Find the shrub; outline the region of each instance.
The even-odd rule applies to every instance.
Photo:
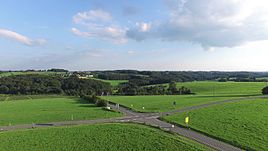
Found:
[[[97,103],[96,101],[96,106],[101,107],[106,107],[108,103],[107,102],[106,100],[100,99],[98,97]]]
[[[262,94],[264,95],[268,94],[268,86],[264,87],[262,90]]]
[[[80,97],[83,99],[88,101],[88,103],[96,104],[96,103],[98,99],[96,96],[97,95],[90,95],[92,96],[88,95],[81,95]]]

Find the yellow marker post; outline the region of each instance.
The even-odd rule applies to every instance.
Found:
[[[189,117],[186,117],[185,119],[185,123],[188,128],[189,118]]]

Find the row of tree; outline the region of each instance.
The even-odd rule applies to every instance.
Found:
[[[232,80],[238,82],[261,82],[266,80],[258,80],[258,78],[264,77],[268,77],[268,72],[221,72],[213,71],[209,72],[199,71],[193,72],[195,71],[148,71],[126,70],[115,70],[113,71],[93,71],[92,73],[96,77],[107,80],[127,80],[140,86],[159,84],[168,83],[172,81],[181,82],[199,81],[210,80],[218,80],[222,82]]]
[[[248,78],[221,78],[217,80],[220,82],[226,82],[230,81],[239,82],[268,82],[268,80],[266,79],[260,79],[262,78],[258,79],[254,77],[250,77]]]
[[[33,74],[34,75],[24,75],[12,76],[0,78],[0,93],[3,94],[23,94],[27,95],[32,94],[62,94],[79,96],[82,95],[94,95],[92,94],[100,95],[106,93],[111,93],[111,87],[109,83],[106,83],[101,81],[86,79],[80,79],[76,76],[71,76],[67,78],[63,78],[58,76],[53,76]]]

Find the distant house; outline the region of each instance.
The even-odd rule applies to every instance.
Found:
[[[80,74],[76,75],[79,77],[77,78],[84,79],[93,78],[93,75],[78,75]]]

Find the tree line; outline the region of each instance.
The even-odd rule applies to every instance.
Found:
[[[260,80],[256,78],[267,77],[268,77],[268,72],[224,72],[212,71],[208,72],[202,71],[148,71],[126,70],[113,70],[111,71],[92,71],[92,74],[97,78],[108,80],[128,80],[133,83],[137,84],[139,86],[151,85],[158,84],[169,83],[173,81],[180,82],[202,81],[207,80],[218,80],[221,82],[229,81],[242,82],[261,82],[268,81],[264,79]]]

